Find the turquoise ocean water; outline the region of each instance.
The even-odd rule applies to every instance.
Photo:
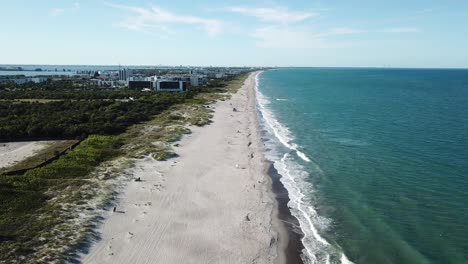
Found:
[[[268,157],[282,176],[282,181],[289,193],[291,213],[298,219],[304,235],[303,259],[309,263],[428,263],[468,263],[468,70],[299,68],[266,71],[258,76],[257,103]]]

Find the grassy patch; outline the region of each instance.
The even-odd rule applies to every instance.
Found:
[[[87,197],[73,197],[74,192],[89,183],[91,173],[99,163],[110,159],[119,155],[121,143],[119,138],[115,136],[100,136],[94,135],[89,137],[73,150],[50,164],[40,168],[32,170],[21,176],[0,176],[0,222],[0,256],[4,259],[17,260],[22,256],[27,256],[44,243],[44,235],[53,232],[57,232],[57,226],[66,220],[60,205],[52,202],[64,194],[70,199],[61,199],[62,203],[82,200]]]
[[[32,156],[11,166],[0,169],[0,175],[7,172],[26,169],[33,168],[41,164],[45,161],[55,157],[57,153],[61,153],[69,148],[78,142],[78,140],[61,140],[59,141],[55,141],[47,142],[48,145],[43,149],[39,151]]]

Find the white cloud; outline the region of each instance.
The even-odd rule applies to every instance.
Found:
[[[345,47],[350,46],[346,43],[334,43],[322,38],[320,34],[316,34],[305,29],[295,29],[285,26],[267,26],[265,27],[257,28],[251,35],[256,41],[256,46],[260,48],[270,48],[293,49],[302,49],[325,48],[332,48]]]
[[[409,27],[400,27],[398,28],[391,28],[382,30],[382,32],[389,33],[417,33],[421,31],[417,28]]]
[[[221,21],[214,19],[209,19],[193,16],[178,15],[156,6],[149,8],[119,5],[108,3],[106,4],[109,6],[129,11],[132,14],[128,17],[117,23],[118,26],[131,30],[138,31],[152,31],[156,30],[166,34],[171,34],[175,33],[168,26],[172,24],[179,24],[194,25],[199,27],[203,30],[206,31],[209,36],[214,36],[220,33],[222,30],[223,25]]]
[[[62,15],[65,11],[65,9],[61,8],[52,8],[49,13],[51,15],[49,16],[56,17]]]
[[[317,13],[309,12],[305,12],[291,11],[285,8],[256,8],[237,6],[232,6],[225,9],[230,12],[237,13],[242,15],[254,17],[264,22],[280,23],[285,24],[299,22],[318,15]]]

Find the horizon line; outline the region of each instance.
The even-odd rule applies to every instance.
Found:
[[[228,68],[286,68],[286,69],[291,68],[336,68],[373,69],[443,69],[464,70],[468,70],[468,66],[464,67],[428,67],[394,66],[295,66],[291,65],[287,66],[244,66],[233,65],[229,66],[213,65],[206,66],[208,65],[150,65],[144,64],[140,65],[132,64],[8,64],[2,63],[0,66],[87,66],[110,67],[116,66],[131,67],[168,67],[175,68],[179,67],[183,68],[190,67],[195,67]]]

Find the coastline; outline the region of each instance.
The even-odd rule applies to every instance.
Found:
[[[285,241],[282,245],[284,254],[288,264],[300,264],[304,263],[302,256],[304,248],[302,241],[303,233],[300,227],[299,221],[292,215],[288,206],[289,198],[287,189],[283,185],[280,180],[281,176],[278,171],[274,168],[273,163],[270,163],[268,170],[268,174],[272,181],[272,191],[275,196],[277,208],[277,220],[281,222],[282,228],[286,230]]]
[[[268,174],[270,165],[264,157],[264,148],[259,129],[256,111],[255,89],[257,72],[249,75],[244,84],[229,100],[217,102],[211,106],[215,111],[212,124],[204,127],[190,127],[192,133],[183,137],[175,146],[178,157],[165,161],[159,161],[149,158],[136,161],[135,167],[130,170],[133,178],[141,178],[141,182],[130,181],[119,196],[116,212],[105,212],[103,224],[99,229],[100,239],[91,245],[86,255],[82,255],[82,262],[87,263],[145,263],[149,261],[159,263],[286,263],[286,250],[288,246],[288,231],[279,216],[278,202],[272,189],[272,180]]]

